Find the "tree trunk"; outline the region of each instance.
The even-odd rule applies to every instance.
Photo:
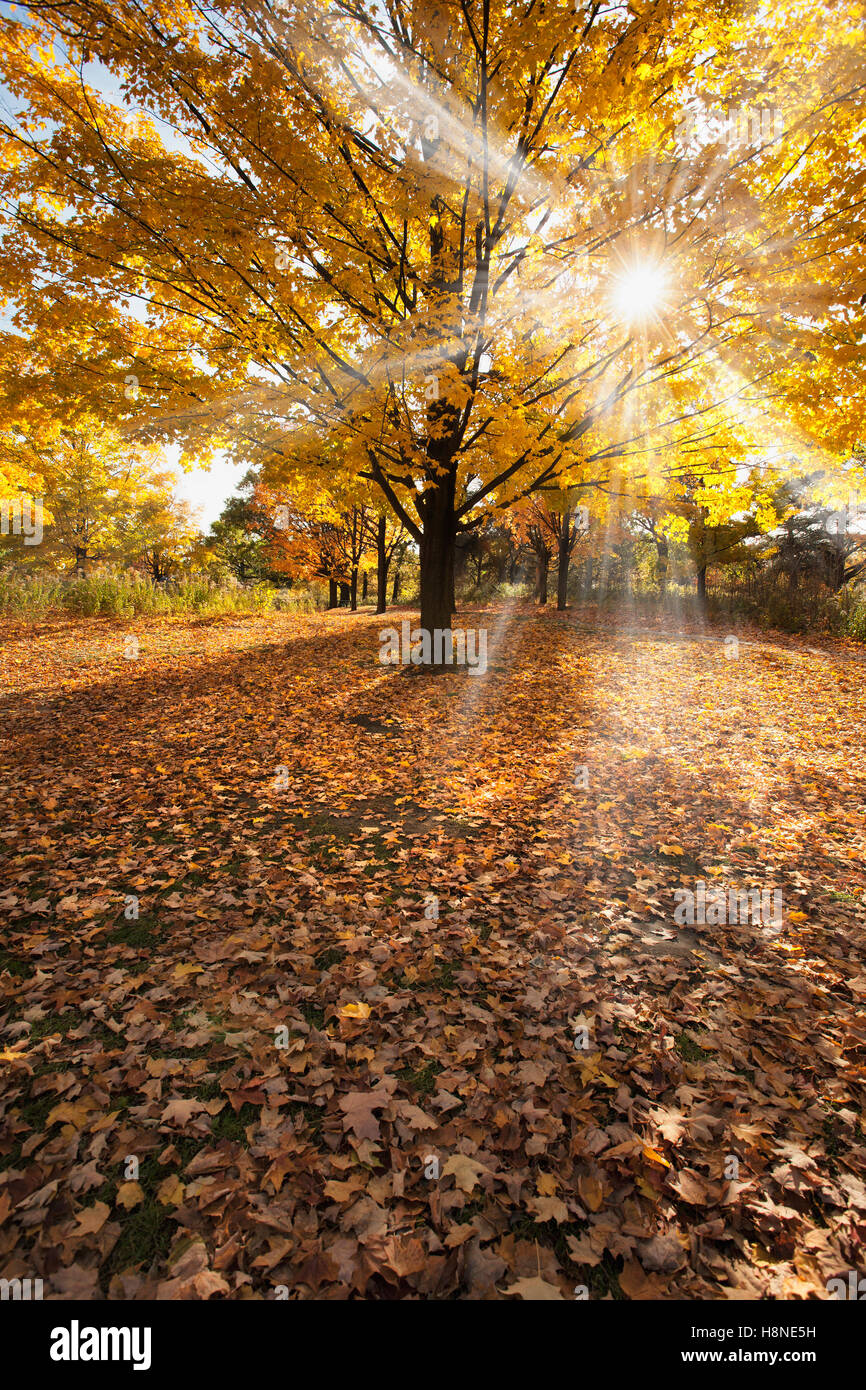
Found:
[[[564,520],[562,532],[559,538],[558,545],[557,611],[565,611],[567,607],[567,593],[569,562],[570,557],[569,548],[569,523]]]
[[[353,567],[351,571],[351,580],[349,592],[350,600],[350,608],[352,612],[357,612],[358,588],[358,567]]]
[[[328,608],[331,609],[337,607],[338,601],[338,596],[337,581],[331,577],[328,581],[329,585],[329,591]]]
[[[706,564],[697,567],[697,598],[699,603],[702,607],[706,605],[707,593],[707,586],[706,582],[707,568]]]
[[[392,591],[392,603],[396,603],[399,599],[400,595],[401,577],[399,566],[395,572]]]
[[[451,619],[454,608],[454,569],[456,526],[454,512],[454,476],[451,472],[442,483],[428,494],[429,499],[424,519],[424,526],[420,546],[420,572],[421,628],[432,634],[436,629],[447,630],[451,628]]]
[[[668,573],[669,551],[668,543],[666,537],[656,541],[657,553],[657,575],[659,584],[661,601],[664,602],[666,595]]]
[[[536,594],[537,601],[540,606],[546,605],[548,597],[549,567],[549,554],[537,555],[537,571]]]
[[[362,593],[361,598],[362,603],[366,603],[368,598],[368,586],[369,572],[365,569],[363,573]]]
[[[387,596],[388,561],[386,545],[386,519],[384,515],[379,518],[377,528],[377,602],[376,613],[382,613],[386,612]]]
[[[348,606],[350,595],[350,586],[344,582],[340,581],[339,586],[340,593],[339,602],[339,607]]]

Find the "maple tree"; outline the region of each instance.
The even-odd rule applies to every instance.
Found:
[[[330,592],[330,608],[336,605],[337,585],[349,590],[352,611],[357,611],[357,583],[361,561],[369,545],[369,525],[365,507],[347,505],[343,511],[336,499],[321,491],[302,500],[274,491],[258,483],[254,494],[257,504],[271,520],[269,531],[269,550],[274,568],[295,577],[318,578],[328,580]]]
[[[55,399],[83,396],[124,413],[123,382],[134,377],[138,398],[125,417],[141,433],[183,439],[190,448],[225,445],[263,465],[276,483],[296,469],[366,478],[379,488],[420,550],[422,626],[448,627],[453,603],[454,538],[489,511],[548,485],[594,487],[653,468],[723,476],[748,448],[813,448],[837,467],[864,430],[859,357],[865,282],[859,223],[863,200],[862,57],[853,7],[793,0],[773,12],[698,0],[615,9],[529,4],[423,0],[393,8],[347,0],[328,4],[219,3],[206,9],[172,0],[151,5],[87,3],[25,4],[2,20],[2,67],[8,89],[24,107],[3,122],[5,225],[1,280],[17,313],[3,349],[21,392],[38,386]],[[713,112],[743,103],[771,103],[780,119],[751,146],[720,139]],[[79,66],[94,60],[111,81],[86,85]]]
[[[143,562],[156,580],[163,577],[171,563],[185,555],[197,532],[188,506],[173,497],[175,479],[161,465],[157,453],[105,428],[97,420],[84,418],[46,434],[7,433],[3,452],[13,465],[37,481],[47,514],[44,545],[37,551],[40,564],[63,559],[84,574],[94,561],[122,557]]]
[[[569,568],[576,546],[581,539],[586,540],[590,527],[589,511],[585,506],[577,507],[568,492],[557,491],[530,499],[527,505],[519,510],[518,532],[524,535],[538,562],[536,593],[540,604],[546,603],[549,566],[552,557],[556,557],[557,571],[557,609],[564,610],[567,606],[567,595]]]
[[[140,562],[155,583],[162,582],[190,565],[199,539],[199,530],[191,505],[173,494],[174,480],[169,474],[157,474],[148,479],[148,490],[132,511],[121,516],[119,528],[121,543],[125,552]]]

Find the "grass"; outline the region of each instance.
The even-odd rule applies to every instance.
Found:
[[[695,1062],[703,1060],[713,1055],[699,1045],[684,1032],[675,1037],[675,1049],[683,1060],[689,1062]]]
[[[280,590],[263,583],[242,587],[200,575],[188,575],[176,582],[169,592],[154,584],[147,576],[127,571],[105,569],[82,578],[50,573],[0,575],[0,612],[20,616],[36,616],[55,611],[86,617],[112,617],[159,616],[188,613],[214,616],[233,613],[278,611],[311,612],[321,607],[321,597],[307,590]]]
[[[116,1204],[119,1186],[126,1180],[123,1162],[114,1165],[114,1171],[101,1187],[89,1194],[86,1207],[101,1201],[112,1207],[112,1220],[120,1224],[122,1233],[100,1267],[100,1286],[106,1295],[112,1277],[125,1271],[139,1269],[146,1273],[166,1259],[177,1228],[173,1218],[174,1208],[159,1201],[157,1192],[163,1180],[173,1172],[180,1173],[202,1146],[198,1140],[178,1138],[173,1142],[178,1151],[180,1168],[177,1164],[160,1164],[156,1153],[151,1153],[140,1157],[137,1180],[145,1194],[145,1199],[139,1206],[127,1211]]]
[[[148,947],[155,944],[160,931],[159,925],[145,915],[136,920],[129,921],[114,931],[106,938],[107,942],[113,945],[123,945],[138,948]]]
[[[405,1068],[397,1073],[400,1079],[420,1096],[425,1096],[431,1094],[435,1088],[435,1078],[443,1068],[437,1061],[429,1061],[417,1069]]]
[[[561,1224],[556,1222],[539,1222],[525,1214],[511,1224],[511,1233],[516,1239],[533,1243],[553,1251],[560,1265],[572,1272],[576,1286],[582,1285],[587,1288],[589,1300],[610,1299],[624,1301],[626,1296],[619,1284],[617,1263],[622,1264],[621,1258],[615,1258],[606,1250],[598,1266],[581,1266],[576,1264],[569,1251],[567,1240],[569,1236],[577,1238],[588,1229],[586,1223],[570,1222]],[[464,1220],[469,1219],[464,1210]]]
[[[27,962],[6,951],[0,951],[0,974],[8,973],[18,978],[29,978],[34,972],[34,967]]]
[[[213,1118],[211,1128],[212,1136],[217,1140],[224,1139],[247,1146],[249,1142],[246,1132],[248,1127],[259,1119],[259,1108],[246,1101],[236,1113],[229,1105]]]
[[[47,1036],[58,1034],[65,1036],[73,1028],[83,1022],[84,1016],[72,1010],[67,1010],[61,1013],[49,1014],[42,1018],[34,1021],[31,1026],[29,1036],[29,1043],[40,1041]]]
[[[300,1005],[300,1012],[310,1027],[320,1031],[324,1028],[325,1019],[323,1009],[307,1001]]]
[[[103,1292],[107,1292],[110,1279],[115,1275],[137,1267],[146,1272],[156,1263],[161,1263],[167,1257],[176,1227],[170,1219],[170,1209],[151,1197],[123,1217],[121,1233],[115,1245],[100,1268],[100,1282]]]
[[[305,1120],[313,1136],[318,1137],[322,1129],[324,1120],[324,1109],[311,1103],[303,1103],[292,1108],[291,1113],[293,1120],[297,1121],[300,1116]]]

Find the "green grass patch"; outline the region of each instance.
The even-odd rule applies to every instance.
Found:
[[[0,974],[8,973],[18,978],[29,978],[34,972],[34,967],[27,962],[6,951],[0,951]]]
[[[430,1060],[417,1069],[406,1067],[397,1073],[398,1077],[409,1087],[419,1095],[424,1096],[431,1094],[435,1088],[435,1078],[443,1069],[441,1064],[434,1060]]]
[[[100,1285],[106,1294],[112,1277],[127,1270],[139,1267],[146,1273],[157,1263],[163,1262],[167,1257],[176,1226],[170,1218],[170,1210],[152,1197],[121,1217],[121,1233],[115,1245],[100,1268]]]
[[[320,1031],[324,1028],[325,1019],[323,1010],[318,1006],[309,1001],[306,1001],[300,1005],[300,1012],[310,1027]]]
[[[106,938],[108,943],[115,945],[122,945],[140,949],[154,945],[161,933],[161,927],[153,919],[142,915],[139,919],[126,922],[120,927],[116,929]]]
[[[258,1107],[246,1101],[236,1114],[232,1107],[228,1106],[212,1119],[211,1130],[213,1137],[218,1140],[223,1139],[238,1143],[244,1146],[248,1145],[246,1130],[248,1126],[259,1119],[260,1112]]]
[[[682,1059],[688,1062],[696,1062],[711,1057],[711,1053],[701,1047],[684,1032],[675,1037],[675,1048]]]
[[[32,1023],[28,1041],[37,1043],[46,1037],[59,1033],[65,1037],[67,1033],[84,1021],[84,1016],[73,1010],[69,1010],[61,1013],[48,1014]]]

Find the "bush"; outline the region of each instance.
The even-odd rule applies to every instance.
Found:
[[[320,586],[316,585],[308,589],[284,588],[276,590],[273,594],[273,606],[276,611],[283,612],[308,613],[325,610],[327,606],[327,594]]]
[[[25,616],[60,611],[81,616],[131,617],[193,612],[214,614],[249,611],[258,612],[273,609],[276,591],[259,584],[248,589],[217,584],[205,576],[191,576],[175,582],[168,588],[156,585],[147,577],[124,572],[102,571],[83,578],[40,574],[31,576],[0,576],[0,611]]]
[[[763,627],[798,633],[814,632],[866,641],[866,591],[861,587],[832,592],[822,586],[804,585],[794,589],[777,584],[758,581],[749,593],[739,586],[729,595],[711,595],[710,610],[715,616],[733,613],[751,617]]]

